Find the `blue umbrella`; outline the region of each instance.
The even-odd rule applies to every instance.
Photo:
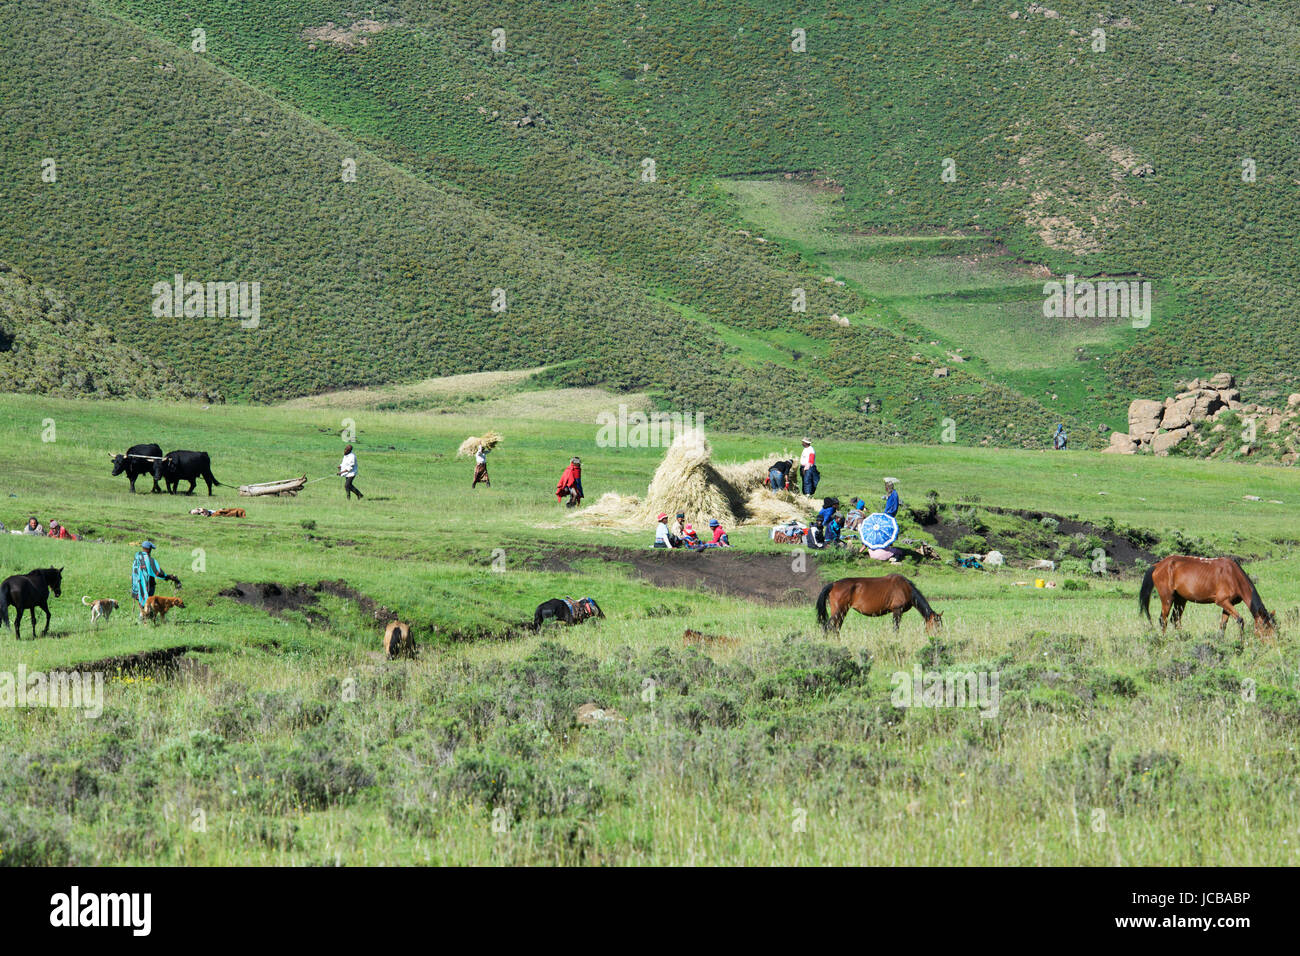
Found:
[[[899,534],[897,523],[894,518],[886,514],[880,513],[874,513],[865,517],[860,527],[860,533],[863,544],[872,549],[885,548],[892,544]]]

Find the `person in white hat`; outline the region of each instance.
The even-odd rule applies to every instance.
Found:
[[[898,478],[888,477],[884,477],[884,483],[887,494],[881,497],[886,502],[882,512],[892,517],[896,518],[900,503],[898,494],[894,486],[898,483]]]
[[[820,477],[815,461],[815,450],[810,439],[805,437],[801,440],[803,447],[800,460],[801,477],[803,494],[812,497],[815,493]]]

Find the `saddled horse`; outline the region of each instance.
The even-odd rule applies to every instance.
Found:
[[[1229,619],[1235,619],[1244,635],[1244,620],[1234,609],[1235,604],[1244,603],[1248,606],[1261,636],[1276,637],[1276,616],[1266,609],[1254,584],[1236,559],[1225,557],[1211,559],[1182,555],[1171,555],[1161,560],[1147,570],[1140,587],[1139,598],[1140,613],[1150,620],[1149,602],[1153,588],[1158,591],[1162,604],[1160,623],[1162,633],[1169,619],[1178,629],[1186,602],[1218,605],[1222,610],[1219,633],[1224,634]]]
[[[866,616],[881,616],[892,613],[895,632],[899,629],[900,618],[908,609],[915,608],[923,617],[927,634],[935,634],[942,626],[942,614],[933,610],[918,588],[907,578],[898,574],[891,574],[881,577],[861,577],[845,578],[827,585],[819,593],[816,604],[817,618],[824,630],[838,632],[849,610],[853,609]]]
[[[535,610],[533,626],[534,630],[539,630],[545,621],[551,620],[568,625],[581,623],[591,617],[605,618],[603,612],[592,598],[588,597],[576,601],[570,598],[552,599],[542,603]]]
[[[51,568],[33,570],[24,575],[15,575],[5,579],[0,585],[0,625],[8,626],[8,611],[11,606],[16,609],[15,638],[20,640],[20,626],[24,612],[31,611],[32,637],[36,638],[36,609],[40,608],[47,615],[42,636],[48,633],[51,617],[47,604],[50,591],[58,598],[61,594],[61,575],[63,568]]]

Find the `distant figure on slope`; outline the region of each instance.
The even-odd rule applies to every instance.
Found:
[[[562,474],[556,489],[557,502],[563,503],[568,507],[572,508],[579,504],[584,495],[581,482],[581,465],[580,458],[574,456]]]
[[[360,500],[364,497],[360,491],[356,489],[353,483],[357,473],[357,458],[353,451],[353,446],[349,443],[344,450],[344,455],[339,466],[339,473],[344,479],[345,498],[349,501],[353,493]]]
[[[820,479],[819,471],[815,463],[815,450],[810,439],[803,437],[802,442],[803,447],[801,455],[800,464],[802,479],[802,491],[804,495],[813,496]]]
[[[480,481],[484,482],[489,489],[491,484],[486,465],[486,459],[489,449],[480,444],[475,452],[475,468],[471,487],[475,488]]]
[[[881,496],[885,503],[883,509],[883,513],[891,517],[896,519],[900,504],[899,497],[895,487],[898,482],[898,478],[886,477],[884,480],[886,495]]]
[[[1053,446],[1055,450],[1066,450],[1068,442],[1068,437],[1064,429],[1063,424],[1058,424],[1053,439]]]

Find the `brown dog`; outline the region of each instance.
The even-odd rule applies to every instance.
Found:
[[[152,623],[158,623],[164,620],[167,612],[174,608],[184,608],[185,604],[181,598],[154,595],[148,598],[144,609],[141,615],[141,620],[148,620]]]
[[[82,604],[91,607],[91,624],[93,625],[100,619],[107,621],[110,617],[113,611],[117,609],[118,605],[117,601],[110,599],[100,599],[92,602],[88,596],[83,596]]]
[[[414,643],[411,638],[409,625],[399,621],[392,621],[387,625],[383,641],[384,650],[388,659],[394,659],[400,657],[414,657],[416,651]]]
[[[740,642],[737,638],[703,633],[690,629],[685,629],[683,636],[683,643],[687,645],[698,645],[708,647],[720,646],[731,647],[738,646]]]

